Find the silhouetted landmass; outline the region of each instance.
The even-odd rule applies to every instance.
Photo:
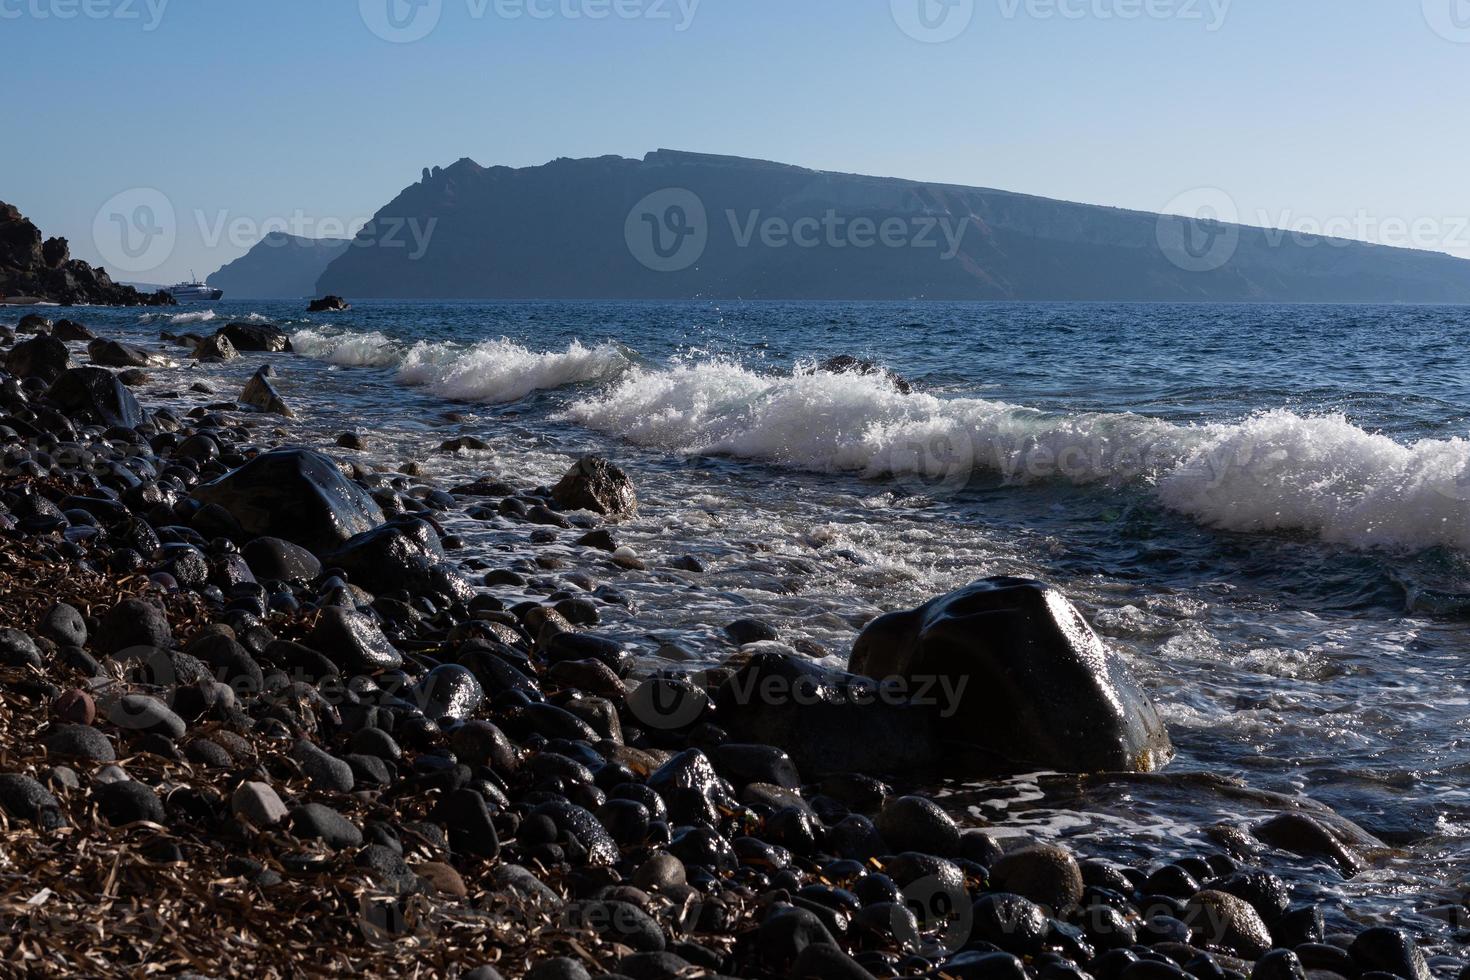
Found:
[[[70,257],[68,240],[56,237],[43,240],[40,230],[12,205],[0,201],[0,301],[11,302],[42,301],[62,304],[131,305],[171,305],[175,300],[166,293],[144,294],[129,286],[113,282],[106,270]]]
[[[531,168],[483,167],[468,159],[430,171],[386,206],[319,279],[315,290],[355,297],[454,298],[586,298],[913,299],[1345,302],[1470,302],[1470,262],[1439,254],[1054,200],[1003,191],[826,172],[762,161],[660,150],[643,158],[562,159]]]
[[[209,284],[224,291],[225,299],[289,299],[316,295],[315,283],[327,266],[351,244],[350,239],[312,239],[281,233],[273,233],[266,236],[243,256],[225,265],[208,277]]]

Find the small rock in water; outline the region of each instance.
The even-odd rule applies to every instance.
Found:
[[[760,620],[752,619],[740,619],[724,627],[726,634],[738,645],[743,646],[750,643],[779,640],[779,632],[772,626]]]
[[[587,510],[617,520],[636,517],[638,505],[636,493],[627,475],[618,467],[602,457],[586,456],[578,461],[552,489],[552,497],[561,508],[568,510]]]

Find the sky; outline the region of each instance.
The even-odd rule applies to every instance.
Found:
[[[47,234],[68,237],[74,256],[106,266],[117,279],[165,284],[214,271],[274,227],[315,237],[348,234],[429,167],[468,156],[485,165],[530,166],[559,157],[642,154],[660,147],[755,157],[825,169],[983,186],[1148,211],[1197,214],[1470,256],[1469,0],[0,0],[0,134],[0,198],[16,205]],[[152,229],[147,249],[131,237],[135,228]]]

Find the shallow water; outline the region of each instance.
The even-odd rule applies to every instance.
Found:
[[[297,304],[224,302],[213,313],[86,310],[80,318],[100,332],[156,341],[159,329],[204,331],[251,314],[284,324],[305,356],[282,363],[278,386],[304,419],[287,427],[304,434],[367,433],[365,460],[396,466],[412,458],[445,482],[487,474],[524,486],[556,479],[574,455],[591,449],[612,455],[634,476],[643,506],[638,520],[618,533],[654,570],[624,573],[598,557],[589,569],[630,596],[636,612],[613,612],[604,628],[637,643],[649,656],[675,642],[692,665],[714,663],[731,651],[719,628],[739,616],[764,616],[842,661],[863,622],[988,574],[1032,574],[1061,586],[1132,665],[1161,708],[1180,754],[1170,771],[1240,776],[1253,787],[1317,798],[1401,850],[1351,883],[1297,859],[1302,878],[1356,897],[1355,916],[1391,918],[1464,896],[1470,850],[1470,482],[1470,311],[1442,308],[900,304],[360,303],[351,313],[308,317]],[[955,812],[1123,856],[1205,849],[1199,827],[1252,817],[1261,809],[1196,787],[1153,784],[1077,793],[1033,779],[1004,786],[950,788]],[[590,561],[569,542],[532,550],[517,527],[462,520],[471,556],[532,571],[532,556],[561,552],[585,569]],[[872,359],[914,383],[907,396],[883,378],[813,374],[813,363],[842,352]],[[189,368],[232,396],[260,354],[222,367]],[[464,433],[492,444],[489,452],[432,454],[440,441]],[[667,571],[667,560],[688,553],[706,562],[707,575]],[[171,372],[156,372],[152,395],[185,388]],[[1416,916],[1415,925],[1450,939],[1449,926]]]

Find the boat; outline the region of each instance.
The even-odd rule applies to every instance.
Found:
[[[210,302],[220,300],[224,294],[222,290],[208,285],[196,278],[192,281],[179,283],[164,289],[179,303],[196,302]]]

